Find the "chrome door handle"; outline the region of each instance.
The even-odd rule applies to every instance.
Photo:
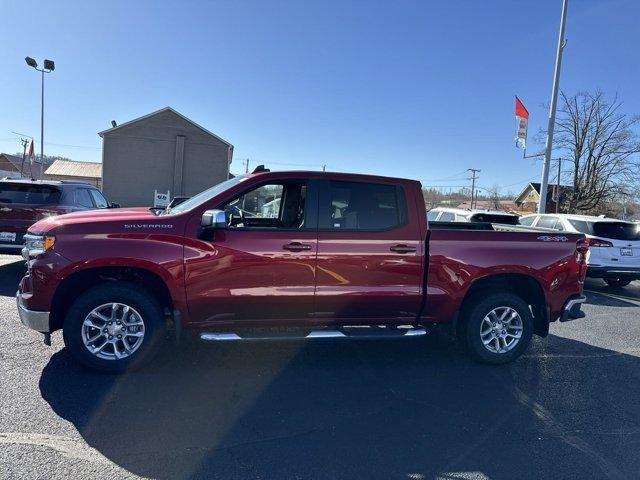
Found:
[[[416,252],[416,249],[417,248],[402,244],[398,244],[400,245],[395,245],[390,247],[390,251],[403,254],[405,253],[409,253]]]
[[[298,242],[291,242],[291,243],[283,245],[282,249],[286,250],[296,252],[308,250],[311,250],[311,245]]]

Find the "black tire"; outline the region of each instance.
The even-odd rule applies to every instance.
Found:
[[[630,284],[632,280],[628,279],[614,278],[605,278],[603,279],[608,286],[621,288],[626,286]]]
[[[63,336],[65,344],[74,358],[90,369],[102,372],[117,373],[137,368],[154,355],[161,345],[164,335],[162,310],[154,297],[143,288],[138,285],[127,282],[107,282],[91,288],[79,296],[74,302],[67,313],[63,327]],[[111,303],[119,303],[132,307],[142,318],[144,326],[144,334],[137,349],[123,359],[107,359],[101,358],[90,352],[83,340],[83,323],[91,311],[97,307]]]
[[[497,293],[484,296],[476,296],[468,300],[468,305],[463,310],[458,337],[473,359],[479,362],[490,364],[502,364],[511,362],[518,358],[527,348],[533,334],[533,317],[529,307],[518,295],[511,293]],[[492,352],[484,344],[481,337],[481,326],[485,317],[495,308],[507,307],[516,311],[521,320],[522,331],[521,336],[510,350],[499,353]]]

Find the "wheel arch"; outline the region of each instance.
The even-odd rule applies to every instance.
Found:
[[[172,292],[172,285],[168,271],[165,275],[154,269],[137,266],[108,264],[104,265],[98,264],[75,270],[66,276],[57,287],[52,298],[50,315],[52,331],[61,329],[66,315],[74,299],[82,293],[99,284],[107,282],[127,281],[139,285],[150,293],[158,302],[162,309],[171,313],[181,303]]]
[[[482,297],[497,291],[514,293],[524,300],[531,308],[534,320],[534,327],[533,331],[537,335],[544,337],[548,335],[549,327],[549,313],[544,290],[538,280],[532,276],[522,273],[496,273],[477,278],[469,287],[461,303],[460,314],[464,318],[465,310],[469,308],[473,303],[474,299]]]

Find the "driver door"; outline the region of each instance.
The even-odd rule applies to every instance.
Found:
[[[314,309],[315,272],[317,248],[317,212],[308,205],[317,204],[317,198],[306,180],[271,181],[251,188],[218,207],[226,212],[228,228],[216,231],[212,241],[197,240],[201,247],[194,251],[194,244],[185,250],[185,277],[190,316],[194,322],[207,325],[215,325],[242,320],[248,326],[267,320],[283,320],[285,324],[296,319],[305,319],[312,316]]]

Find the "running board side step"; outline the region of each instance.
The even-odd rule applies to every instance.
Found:
[[[206,341],[232,341],[255,340],[285,340],[292,339],[296,340],[305,339],[332,338],[355,338],[359,339],[384,338],[404,338],[422,336],[427,335],[427,330],[423,328],[397,329],[389,330],[385,329],[361,328],[357,328],[358,332],[346,332],[343,330],[317,330],[311,331],[304,335],[295,336],[289,335],[265,335],[255,336],[253,335],[241,336],[234,332],[204,332],[200,333],[200,339]]]

